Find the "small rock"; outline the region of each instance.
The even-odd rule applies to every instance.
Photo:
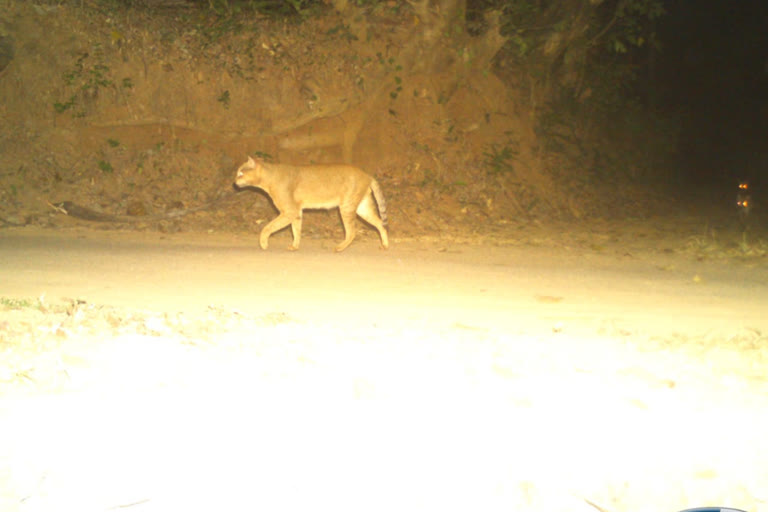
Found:
[[[183,202],[178,200],[174,201],[173,201],[167,206],[166,211],[171,212],[171,211],[175,211],[184,210],[185,206]]]
[[[127,205],[127,210],[126,208],[127,215],[132,216],[146,216],[147,212],[146,207],[143,202],[139,201],[133,201]]]

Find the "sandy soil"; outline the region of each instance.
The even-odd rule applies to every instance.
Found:
[[[289,234],[276,235],[268,252],[258,250],[254,234],[164,234],[27,228],[0,230],[0,490],[0,511],[332,510],[560,510],[653,511],[721,504],[754,512],[768,512],[768,344],[768,268],[763,260],[692,257],[686,253],[653,249],[647,243],[552,245],[552,237],[528,233],[526,246],[499,238],[471,244],[442,239],[396,239],[390,251],[379,250],[372,236],[364,236],[342,254],[332,254],[333,240],[307,237],[298,253],[284,251]]]

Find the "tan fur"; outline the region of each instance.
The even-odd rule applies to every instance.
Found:
[[[269,163],[249,157],[237,170],[235,184],[238,188],[257,187],[267,193],[280,214],[263,228],[260,235],[260,247],[267,250],[269,236],[291,224],[294,243],[288,249],[298,250],[301,238],[302,212],[306,209],[324,209],[339,208],[346,238],[334,248],[338,253],[348,247],[356,235],[356,214],[378,230],[381,238],[381,246],[386,249],[389,245],[386,227],[386,205],[379,183],[359,168],[348,165],[327,165],[299,166]],[[376,209],[377,204],[381,217]]]

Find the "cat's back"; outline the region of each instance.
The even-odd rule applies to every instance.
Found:
[[[293,176],[301,177],[306,180],[316,180],[325,183],[336,183],[345,182],[350,180],[361,181],[369,181],[372,177],[358,167],[346,164],[325,164],[321,165],[287,166],[288,172]]]
[[[352,189],[368,189],[373,178],[358,167],[344,164],[336,164],[332,165],[315,165],[299,166],[287,165],[280,170],[287,180],[299,193],[308,194],[319,194],[324,197],[336,196]]]

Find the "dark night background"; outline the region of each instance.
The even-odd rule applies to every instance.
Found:
[[[689,182],[721,185],[732,184],[741,179],[765,183],[768,170],[768,1],[718,0],[669,0],[667,4],[668,14],[660,23],[660,34],[664,47],[659,56],[659,105],[663,110],[680,112],[682,122],[680,153],[682,172]]]

